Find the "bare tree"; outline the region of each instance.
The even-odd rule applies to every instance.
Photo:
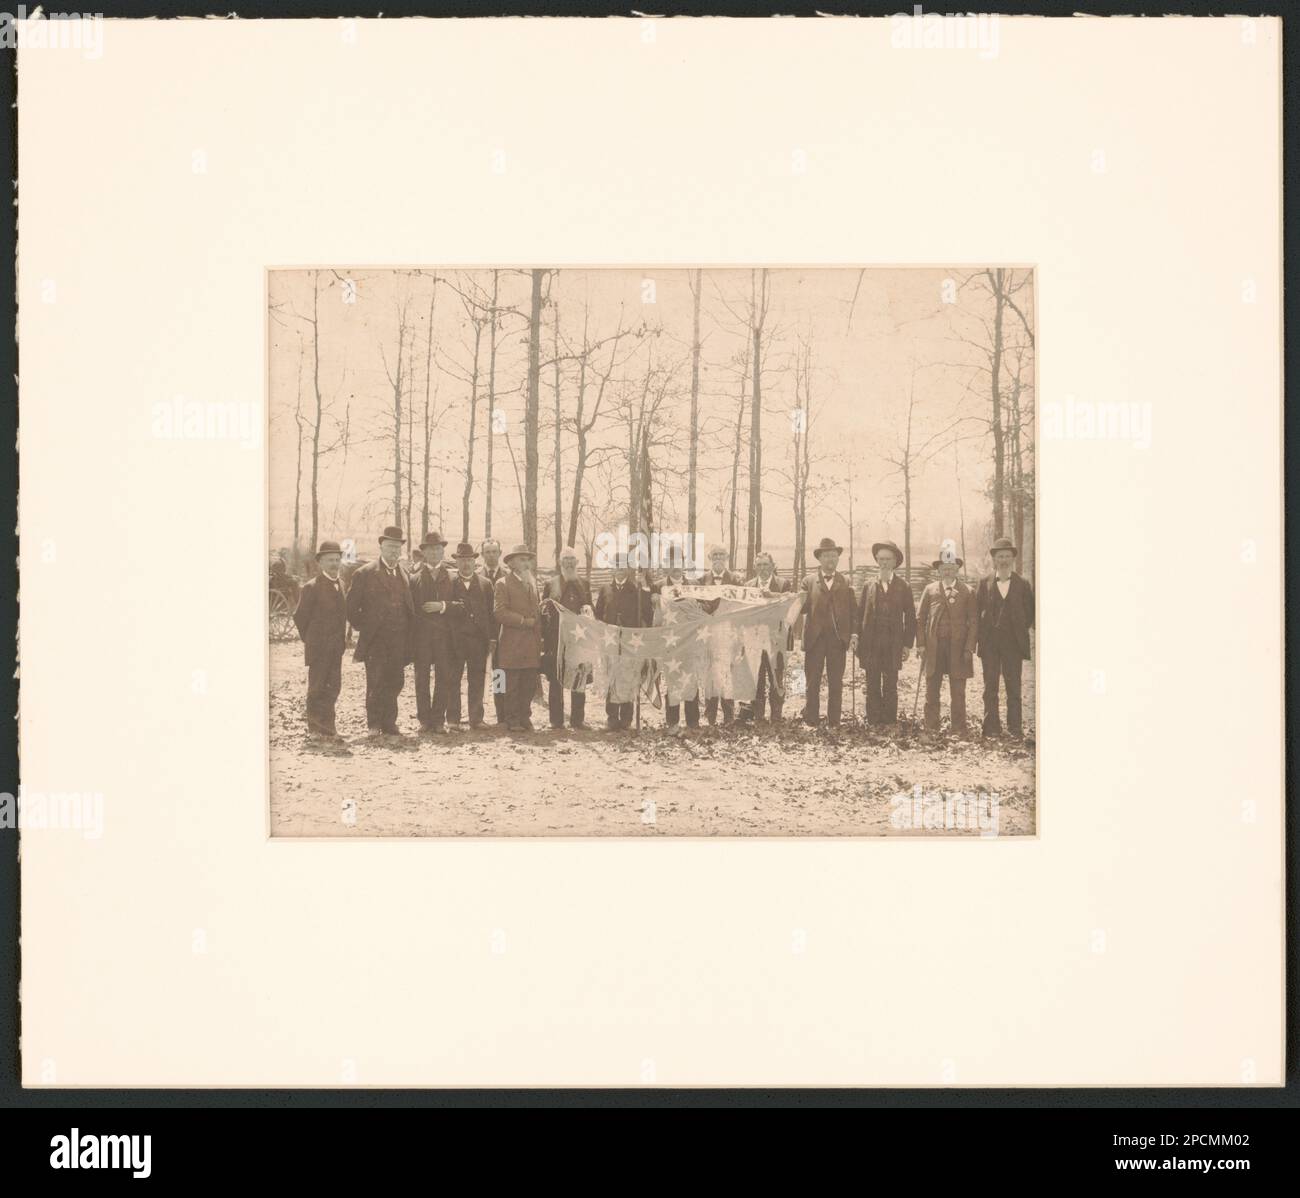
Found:
[[[492,536],[492,523],[494,471],[494,450],[496,426],[496,378],[497,336],[499,325],[498,305],[499,299],[499,270],[493,269],[492,274],[492,290],[489,323],[489,343],[488,424],[485,487],[484,518],[484,539]]]
[[[433,274],[428,313],[425,376],[425,389],[422,428],[423,437],[422,493],[421,538],[429,531],[430,501],[429,483],[430,479],[430,462],[433,427],[431,400],[435,309],[437,294],[438,276]]]
[[[760,272],[751,271],[750,325],[753,344],[751,370],[752,387],[750,451],[749,502],[749,534],[746,556],[745,577],[752,577],[754,569],[754,556],[762,547],[762,401],[761,384],[763,369],[763,332],[770,301],[770,291],[768,271],[764,269]]]
[[[536,553],[538,534],[537,522],[538,484],[538,455],[540,396],[540,349],[542,297],[542,286],[547,270],[531,270],[531,287],[528,350],[528,367],[525,415],[525,485],[523,527],[523,540]]]
[[[701,320],[702,270],[697,269],[689,280],[693,301],[693,334],[691,348],[691,381],[690,404],[688,483],[688,506],[687,529],[689,536],[693,538],[697,530],[697,494],[701,342],[700,327]]]
[[[987,297],[988,313],[979,309],[985,305],[958,304],[950,306],[954,314],[974,321],[982,333],[980,338],[962,335],[958,339],[978,352],[976,369],[987,376],[990,411],[987,424],[992,437],[993,461],[992,497],[992,524],[994,537],[1004,536],[1007,489],[1006,445],[1007,433],[1004,410],[1004,389],[1006,385],[1006,359],[1020,350],[1033,348],[1034,337],[1024,301],[1032,285],[1032,272],[1003,268],[990,268],[965,275],[960,287],[970,295]],[[1009,320],[1015,334],[1008,327]]]
[[[586,474],[593,461],[593,431],[597,425],[611,380],[618,369],[630,358],[636,347],[619,359],[619,347],[626,337],[634,337],[638,343],[645,334],[644,325],[635,331],[625,328],[621,309],[615,334],[595,341],[590,340],[590,305],[585,305],[583,318],[582,349],[571,355],[577,362],[577,378],[573,414],[569,423],[575,438],[575,456],[566,544],[576,548],[583,503],[583,487]],[[593,360],[607,346],[609,357],[597,366]],[[589,392],[593,387],[596,394],[589,399]]]

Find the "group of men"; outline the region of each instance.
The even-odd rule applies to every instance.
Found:
[[[465,679],[469,727],[485,728],[485,683],[490,675],[496,722],[512,732],[532,731],[532,701],[545,677],[550,725],[563,727],[567,693],[570,727],[586,728],[585,689],[565,690],[556,666],[560,608],[622,627],[649,627],[657,621],[664,587],[742,585],[774,596],[793,592],[792,581],[778,577],[771,554],[757,554],[754,577],[747,580],[727,569],[728,552],[718,546],[709,552],[709,567],[692,580],[677,566],[653,580],[621,559],[595,598],[578,573],[578,556],[572,548],[562,551],[559,573],[544,584],[537,579],[535,554],[522,543],[503,555],[497,540],[457,544],[449,564],[444,558],[448,544],[436,530],[425,535],[410,569],[400,562],[405,539],[400,528],[389,526],[379,535],[379,558],[358,568],[345,589],[340,544],[325,540],[316,554],[319,572],[303,586],[294,618],[304,643],[308,677],[306,719],[309,733],[338,740],[335,716],[349,625],[357,632],[355,658],[365,666],[367,726],[374,736],[399,737],[398,703],[411,664],[420,731],[438,735],[461,721],[461,690]],[[897,544],[886,541],[871,546],[878,573],[856,593],[838,565],[843,549],[825,537],[815,551],[819,569],[803,579],[798,621],[804,652],[804,722],[819,725],[823,678],[827,686],[826,724],[840,725],[845,667],[851,653],[866,672],[866,720],[879,727],[898,723],[898,671],[915,645],[925,682],[925,729],[939,732],[942,679],[948,678],[951,732],[967,736],[966,685],[978,654],[984,675],[984,736],[1002,735],[999,692],[1005,690],[1008,733],[1022,736],[1021,664],[1030,657],[1035,598],[1030,583],[1013,569],[1019,552],[1005,536],[989,547],[994,570],[973,588],[958,576],[963,560],[947,550],[931,564],[938,577],[926,586],[917,607]],[[676,733],[699,725],[702,712],[709,724],[782,719],[784,689],[767,652],[763,653],[755,697],[738,712],[732,698],[691,699],[665,706],[665,724]],[[606,730],[619,732],[634,726],[634,703],[606,701]]]

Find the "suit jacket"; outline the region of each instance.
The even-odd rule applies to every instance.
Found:
[[[976,646],[978,627],[975,592],[959,578],[954,585],[955,596],[951,605],[945,600],[942,581],[931,582],[924,590],[919,609],[916,641],[918,650],[924,654],[926,677],[935,674],[938,665],[937,656],[938,635],[945,608],[947,608],[950,650],[949,670],[952,677],[959,680],[969,678],[973,672],[972,656]]]
[[[1003,617],[1023,660],[1027,660],[1031,655],[1029,631],[1034,626],[1034,598],[1031,584],[1018,573],[1011,572],[1008,591],[1005,601],[997,590],[995,574],[980,579],[976,592],[976,604],[978,615],[978,651],[982,656],[996,652],[994,629],[999,616]],[[999,610],[1005,605],[1006,612]]]
[[[347,609],[348,621],[359,633],[354,659],[364,663],[389,611],[383,590],[388,580],[381,572],[384,568],[379,558],[357,569],[352,578],[347,597]],[[396,591],[401,627],[398,634],[402,647],[403,664],[411,662],[411,635],[415,615],[408,577],[399,565],[396,569],[397,580],[401,585]]]
[[[486,566],[480,566],[477,571],[487,582],[494,592],[496,582],[510,572],[503,566],[499,564],[494,570],[489,571]],[[491,631],[491,641],[499,641],[500,627],[494,616]]]
[[[915,601],[909,584],[896,573],[887,591],[883,589],[878,578],[870,581],[863,588],[858,601],[858,657],[865,669],[875,665],[896,672],[902,667],[902,651],[915,643],[917,631]]]
[[[514,572],[509,572],[494,584],[494,618],[500,628],[498,648],[498,666],[502,669],[536,669],[540,666],[541,644],[540,615],[540,588],[534,578],[532,591]],[[527,619],[532,619],[532,627],[524,626]]]
[[[570,582],[557,575],[548,581],[543,593],[545,598],[574,613],[580,613],[583,607],[592,607],[592,599],[588,585],[584,580],[577,578]],[[542,618],[543,649],[542,668],[550,676],[554,676],[556,655],[558,646],[559,618],[552,603],[543,603]]]
[[[631,576],[621,586],[611,581],[601,588],[594,605],[595,618],[604,622],[622,627],[648,627],[652,625],[653,611],[650,592],[641,589]]]
[[[434,567],[423,566],[410,576],[410,588],[414,611],[413,648],[416,652],[430,652],[435,644],[449,645],[453,624],[451,614],[447,612],[427,613],[422,610],[422,604],[430,601],[449,602],[453,597],[451,572],[443,562]]]
[[[451,602],[465,605],[451,608],[448,618],[452,641],[460,647],[477,651],[485,650],[489,641],[493,639],[496,628],[494,613],[494,595],[492,583],[476,572],[470,576],[468,590],[458,573],[451,573],[447,591]]]
[[[852,590],[844,576],[836,571],[829,592],[822,586],[820,569],[804,579],[802,589],[804,599],[801,611],[804,617],[803,642],[805,650],[823,640],[827,647],[847,649],[856,627],[857,604]]]
[[[700,578],[696,580],[695,585],[700,586],[723,585],[741,585],[741,577],[729,570],[724,570],[723,574],[715,581],[711,567],[708,567]]]
[[[304,659],[308,665],[327,662],[331,658],[341,658],[344,651],[347,621],[347,600],[341,576],[334,585],[322,574],[318,574],[303,585],[293,617],[304,644]]]
[[[744,585],[749,588],[765,589],[770,594],[783,594],[792,592],[792,584],[790,580],[781,578],[774,573],[765,586],[760,579],[756,576],[746,581]]]

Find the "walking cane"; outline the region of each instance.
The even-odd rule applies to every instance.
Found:
[[[912,718],[915,723],[922,680],[925,676],[930,642],[928,638],[926,643],[922,656],[914,699]]]

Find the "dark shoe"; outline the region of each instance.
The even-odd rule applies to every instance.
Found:
[[[579,721],[571,724],[571,729],[575,731],[585,731],[588,727],[584,721]]]
[[[484,730],[486,726],[484,722],[480,720],[481,721],[474,722],[470,724],[470,729],[476,731]]]

